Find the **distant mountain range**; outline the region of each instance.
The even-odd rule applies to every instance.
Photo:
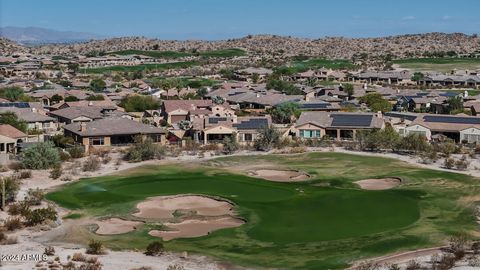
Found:
[[[0,27],[0,36],[17,42],[21,44],[28,45],[30,44],[33,45],[55,43],[74,43],[92,40],[93,39],[98,39],[105,38],[105,36],[85,32],[63,31],[59,31],[45,28],[33,27],[10,27]]]

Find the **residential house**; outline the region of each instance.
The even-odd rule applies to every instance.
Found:
[[[162,105],[162,115],[168,124],[175,124],[181,121],[190,120],[190,117],[192,114],[193,118],[209,115],[211,112],[210,108],[211,108],[213,104],[212,100],[165,100]]]
[[[84,146],[86,152],[90,152],[92,147],[100,147],[119,146],[133,143],[135,136],[140,135],[147,136],[153,139],[153,142],[164,143],[166,131],[164,129],[141,123],[129,119],[118,117],[108,117],[89,122],[75,122],[64,126],[64,134],[73,138],[75,142]]]
[[[332,112],[315,111],[311,112],[302,112],[295,125],[295,130],[296,136],[302,139],[319,139],[325,136],[338,140],[350,140],[355,138],[357,132],[361,130],[365,130],[380,129],[384,128],[384,121],[381,115],[373,113],[362,113],[358,112],[354,113],[340,112]]]

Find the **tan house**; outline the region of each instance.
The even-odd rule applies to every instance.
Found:
[[[75,142],[84,146],[85,148],[85,152],[89,152],[91,147],[104,147],[128,145],[134,142],[134,136],[141,135],[151,137],[154,142],[164,143],[166,131],[164,129],[141,123],[129,119],[118,117],[113,117],[109,118],[104,118],[90,122],[77,122],[64,126],[64,134],[73,138]]]
[[[310,111],[306,112],[303,112],[297,121],[294,129],[297,137],[301,139],[319,139],[325,136],[338,140],[350,140],[355,138],[357,132],[361,130],[378,129],[384,128],[384,121],[382,115],[371,113],[358,113],[336,112]]]

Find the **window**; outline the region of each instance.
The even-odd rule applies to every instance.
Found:
[[[104,137],[95,137],[93,138],[89,138],[89,144],[92,145],[104,145]]]
[[[44,122],[46,123],[42,123],[42,128],[45,129],[50,128],[50,122]]]
[[[253,135],[251,134],[244,134],[244,141],[253,141]]]
[[[300,130],[300,137],[303,138],[319,138],[321,137],[321,133],[320,130]]]

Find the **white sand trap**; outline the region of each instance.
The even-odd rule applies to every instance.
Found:
[[[138,203],[137,206],[138,212],[133,215],[143,218],[152,218],[163,219],[174,218],[173,213],[177,210],[188,212],[190,211],[202,216],[215,216],[230,215],[234,214],[233,209],[233,205],[225,201],[219,201],[209,197],[192,195],[187,195],[183,196],[162,196],[149,198],[148,200]]]
[[[110,235],[121,234],[129,232],[135,230],[137,226],[139,226],[143,222],[125,220],[118,218],[110,218],[110,219],[98,221],[95,223],[99,226],[95,233],[97,234],[104,235]]]
[[[307,173],[295,170],[285,170],[263,169],[258,169],[260,170],[251,171],[250,174],[252,176],[263,178],[267,180],[274,181],[282,182],[299,181],[304,181],[310,179],[310,175],[307,174]]]
[[[400,178],[390,177],[392,178],[374,179],[367,179],[354,182],[355,183],[359,185],[361,189],[370,190],[384,190],[393,188],[398,186],[402,183]]]
[[[193,219],[189,220],[185,220],[179,223],[169,223],[163,224],[172,230],[168,231],[153,230],[149,232],[150,236],[159,237],[166,241],[178,238],[187,238],[198,237],[207,235],[211,232],[217,230],[227,228],[239,227],[245,223],[243,220],[237,218],[231,217],[223,217],[219,218],[204,220],[197,220]]]

